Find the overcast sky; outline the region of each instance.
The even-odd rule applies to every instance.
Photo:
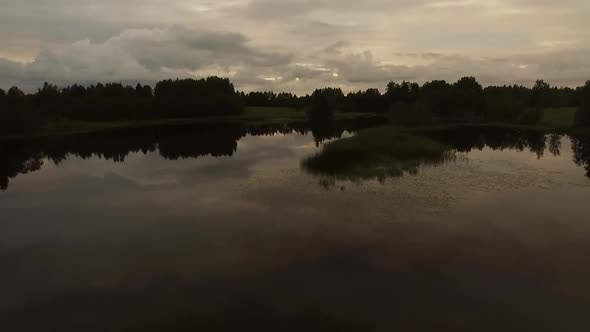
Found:
[[[229,0],[225,1],[177,0],[0,0],[0,88],[18,85],[30,91],[46,81],[64,84],[114,81],[152,83],[162,78],[197,77],[214,74],[230,77],[239,89],[287,91],[306,93],[316,87],[341,86],[345,91],[370,87],[384,88],[387,81],[409,80],[421,82],[436,79],[454,81],[464,75],[474,75],[484,84],[518,83],[528,85],[539,77],[555,85],[578,85],[590,78],[590,0],[316,0]]]

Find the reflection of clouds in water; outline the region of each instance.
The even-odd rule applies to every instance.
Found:
[[[113,172],[108,172],[101,176],[83,175],[68,175],[50,176],[41,183],[37,183],[29,190],[12,190],[6,193],[0,201],[0,209],[70,209],[83,208],[92,209],[96,208],[109,209],[116,209],[121,208],[130,209],[154,198],[150,193],[164,188],[157,185],[148,185],[142,184]]]
[[[61,206],[65,208],[76,205],[90,206],[94,204],[113,206],[140,204],[144,195],[164,206],[175,205],[182,210],[191,209],[194,205],[212,204],[213,209],[230,204],[238,206],[245,201],[277,201],[272,198],[293,195],[297,192],[308,194],[319,192],[318,202],[327,194],[320,190],[316,179],[312,179],[299,171],[299,160],[317,150],[310,135],[271,135],[267,136],[246,136],[240,140],[239,147],[232,157],[217,157],[205,156],[171,161],[164,158],[157,152],[131,153],[122,164],[94,157],[84,160],[77,157],[68,158],[57,166],[44,167],[41,171],[17,177],[7,192],[3,193],[0,206]],[[578,184],[583,174],[571,161],[572,155],[570,142],[564,137],[560,157],[547,154],[539,160],[534,153],[507,150],[495,151],[488,148],[471,151],[467,156],[467,162],[462,161],[434,167],[423,167],[419,176],[388,180],[384,184],[343,182],[336,187],[360,193],[347,204],[365,200],[361,195],[376,195],[373,205],[382,202],[401,208],[415,205],[417,209],[446,209],[453,200],[462,197],[467,192],[455,188],[467,188],[472,191],[493,191],[512,190],[533,185],[548,188],[561,183]],[[276,193],[263,199],[247,193],[269,187]],[[284,197],[285,201],[293,205],[299,198]],[[309,206],[318,205],[312,201]],[[425,200],[433,204],[424,204]]]
[[[49,167],[44,167],[38,172],[20,176],[13,180],[10,190],[17,190],[30,191],[41,182],[56,188],[61,178],[72,176],[91,176],[99,178],[105,176],[105,171],[130,179],[138,183],[154,185],[159,184],[188,184],[201,182],[218,181],[224,178],[228,180],[245,179],[250,176],[253,169],[272,171],[275,167],[298,165],[298,158],[309,150],[299,148],[303,146],[316,148],[309,143],[313,141],[310,135],[275,135],[273,136],[248,136],[240,140],[240,149],[231,157],[219,157],[203,156],[195,159],[169,160],[162,157],[158,152],[138,153],[130,153],[122,164],[96,157],[82,159],[78,157],[70,157],[63,161],[57,167],[52,163],[48,163]]]
[[[247,136],[239,141],[238,149],[232,157],[224,157],[218,158],[204,157],[193,160],[186,160],[179,164],[174,162],[167,169],[165,161],[157,173],[160,175],[166,174],[177,178],[178,183],[185,186],[193,185],[197,183],[224,182],[248,182],[250,177],[257,172],[272,173],[285,168],[296,168],[302,155],[309,153],[309,149],[300,149],[308,142],[312,142],[312,137],[305,135],[275,135],[273,136]],[[315,150],[315,146],[307,145],[311,147]]]
[[[326,212],[296,213],[295,204],[285,211],[290,199],[304,198],[301,192],[279,194],[269,189],[249,192],[252,201],[261,201],[274,208],[270,210],[224,209],[195,209],[196,214],[180,213],[163,218],[160,223],[121,228],[115,233],[104,233],[85,238],[82,243],[68,243],[78,249],[70,252],[66,247],[52,249],[52,253],[62,258],[57,262],[43,262],[36,267],[42,270],[87,265],[90,258],[93,264],[77,272],[80,286],[54,298],[56,305],[75,306],[77,297],[68,298],[68,294],[80,292],[87,297],[112,299],[129,292],[152,303],[175,305],[189,301],[195,305],[250,296],[242,291],[249,288],[253,293],[274,294],[265,300],[276,305],[284,304],[283,299],[320,303],[327,308],[350,311],[352,317],[379,320],[401,314],[423,314],[425,310],[447,314],[461,312],[462,319],[473,319],[481,313],[498,310],[495,319],[509,319],[504,314],[518,309],[520,319],[525,315],[534,318],[543,303],[554,309],[574,303],[566,294],[589,276],[583,250],[576,254],[570,251],[571,245],[564,241],[565,247],[552,247],[554,256],[546,246],[542,256],[521,239],[552,240],[551,230],[557,231],[562,240],[576,240],[581,234],[568,233],[558,220],[541,225],[547,229],[541,236],[524,226],[496,231],[473,209],[478,219],[469,219],[470,210],[437,219],[399,217],[394,223],[391,219],[377,220],[374,214],[363,209],[370,200],[355,207],[338,204],[345,202],[340,195],[324,196]],[[517,215],[490,203],[490,208],[483,210],[488,221],[510,225],[503,220],[506,214]],[[90,302],[80,307],[72,307],[68,312],[96,312],[101,303]],[[500,207],[507,201],[518,209],[520,203],[511,196],[498,201]],[[449,227],[458,215],[466,219],[459,227]],[[297,202],[297,206],[312,204],[317,195]],[[65,280],[53,279],[46,286],[60,287]],[[570,312],[580,319],[581,307],[572,307]],[[574,275],[559,273],[564,269],[577,271]],[[589,249],[578,241],[575,249]],[[60,277],[60,271],[42,275]],[[44,307],[27,307],[31,313]],[[537,222],[530,218],[519,226]],[[562,316],[550,314],[548,321]],[[202,292],[211,286],[215,292]],[[588,287],[575,288],[583,293]],[[141,312],[145,307],[131,307]],[[467,299],[456,294],[469,294]]]
[[[494,150],[487,148],[480,150],[473,150],[468,155],[468,162],[476,172],[472,176],[476,176],[481,173],[485,174],[504,173],[506,178],[517,183],[521,183],[525,187],[536,184],[543,187],[552,188],[561,184],[580,186],[590,185],[582,170],[576,166],[572,161],[574,158],[571,142],[569,137],[565,136],[560,139],[560,149],[558,155],[551,153],[545,153],[542,158],[538,158],[536,154],[532,152],[526,151],[521,152],[513,150],[494,151]],[[505,182],[505,179],[500,179],[501,182]],[[528,179],[528,183],[522,181]],[[520,175],[521,179],[517,179]]]
[[[52,309],[92,318],[105,310],[104,302],[125,313],[136,309],[140,317],[150,317],[153,312],[163,315],[162,306],[179,310],[248,295],[246,290],[267,296],[267,303],[283,304],[284,300],[310,302],[371,321],[393,317],[422,317],[426,309],[433,320],[446,318],[460,311],[462,321],[495,313],[508,320],[513,312],[538,320],[560,319],[559,314],[538,316],[539,310],[566,308],[575,316],[583,309],[567,293],[590,294],[584,283],[590,275],[585,263],[590,234],[586,223],[588,190],[568,191],[572,184],[589,187],[587,181],[574,183],[580,173],[568,151],[556,158],[545,155],[540,161],[530,152],[494,151],[488,149],[468,153],[468,161],[424,168],[419,175],[379,182],[345,183],[346,190],[324,191],[314,179],[299,170],[299,159],[316,149],[310,136],[247,137],[232,157],[167,160],[156,153],[131,153],[123,164],[99,159],[70,158],[59,165],[17,178],[6,193],[0,195],[3,219],[0,223],[0,256],[9,268],[0,275],[1,284],[18,286],[3,292],[0,308],[33,299],[25,311],[29,316]],[[534,185],[540,182],[565,189],[540,191]],[[512,172],[498,172],[495,165],[516,165]],[[130,299],[152,305],[147,310]]]
[[[250,152],[264,149],[265,148],[269,148],[282,147],[287,149],[287,150],[295,148],[302,145],[309,145],[313,140],[311,135],[307,135],[291,134],[287,135],[283,134],[274,134],[276,135],[258,136],[247,136],[240,140],[238,153],[241,152]]]

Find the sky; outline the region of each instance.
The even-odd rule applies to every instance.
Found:
[[[267,90],[307,93],[318,87],[340,87],[346,91],[375,87],[383,90],[387,82],[407,80],[421,83],[436,79],[455,81],[464,76],[475,76],[483,84],[517,84],[530,85],[539,78],[558,86],[578,86],[590,78],[590,1],[586,0],[322,0],[125,0],[90,1],[86,0],[0,0],[0,89],[15,85],[32,92],[46,80],[61,86],[73,83],[119,82],[152,84],[161,79],[217,75],[231,78],[238,89],[246,91]]]

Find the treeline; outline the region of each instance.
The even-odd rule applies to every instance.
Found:
[[[405,125],[416,125],[434,121],[492,121],[527,124],[539,122],[544,108],[580,107],[580,114],[589,114],[590,110],[582,113],[582,109],[590,109],[590,84],[574,89],[566,87],[553,87],[539,79],[532,88],[517,85],[484,87],[473,77],[465,77],[453,84],[440,80],[428,82],[422,85],[409,82],[389,82],[383,95],[376,88],[350,93],[346,95],[338,88],[317,89],[311,96],[309,112],[310,118],[329,118],[334,111],[353,112],[389,112],[393,122]],[[590,115],[586,115],[588,118],[586,123],[590,123]],[[580,120],[585,116],[579,115]]]
[[[17,87],[12,87],[6,92],[0,89],[0,128],[5,132],[20,132],[37,128],[41,123],[49,118],[61,117],[80,121],[118,121],[207,116],[238,115],[242,113],[244,107],[242,99],[228,78],[209,77],[205,79],[195,79],[169,80],[158,82],[154,88],[147,85],[128,86],[118,83],[99,84],[86,86],[76,84],[62,88],[46,83],[34,94],[26,94]]]
[[[287,93],[262,92],[240,93],[245,105],[263,107],[288,107],[307,108],[311,120],[329,120],[335,112],[349,112],[390,113],[392,121],[405,125],[422,124],[435,121],[491,121],[526,124],[531,124],[539,121],[545,108],[579,107],[580,111],[577,117],[577,123],[581,125],[590,125],[590,85],[575,88],[553,86],[542,80],[538,80],[532,88],[518,85],[490,86],[484,88],[474,77],[465,77],[452,84],[443,80],[433,80],[422,85],[411,82],[389,82],[384,93],[374,88],[345,94],[340,88],[324,88],[315,90],[311,95],[299,96]]]
[[[305,96],[299,97],[294,94],[285,92],[277,93],[270,91],[265,91],[259,92],[257,91],[248,93],[240,92],[240,97],[245,105],[249,107],[275,107],[296,108],[300,108],[305,106],[309,100],[309,96]]]
[[[525,124],[538,122],[545,107],[579,107],[576,122],[580,125],[590,125],[590,82],[580,88],[555,87],[540,79],[532,88],[517,85],[484,87],[473,77],[465,77],[454,83],[438,80],[427,82],[422,85],[410,82],[389,82],[384,93],[375,88],[344,94],[340,88],[325,88],[314,91],[311,95],[299,96],[290,93],[258,92],[237,92],[228,78],[210,77],[205,79],[164,80],[154,87],[138,84],[134,87],[116,83],[82,86],[76,84],[62,88],[46,83],[34,94],[26,94],[17,87],[13,87],[6,91],[0,89],[0,129],[4,133],[20,133],[37,129],[47,119],[59,117],[85,121],[119,121],[208,116],[240,115],[245,106],[306,108],[311,119],[329,120],[336,111],[344,112],[375,113],[389,114],[393,122],[405,125],[416,125],[438,121],[493,121]]]
[[[577,101],[578,103],[578,110],[576,113],[576,117],[575,121],[578,126],[590,126],[590,80],[584,86],[579,89],[580,93]],[[590,168],[589,171],[590,174]]]

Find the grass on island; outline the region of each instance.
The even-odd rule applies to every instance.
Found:
[[[382,180],[388,177],[396,177],[401,176],[406,172],[415,174],[421,164],[438,164],[453,158],[454,154],[449,147],[425,137],[411,134],[390,126],[360,130],[355,136],[328,143],[318,153],[307,158],[302,161],[302,167],[313,174],[352,180],[375,178]]]

